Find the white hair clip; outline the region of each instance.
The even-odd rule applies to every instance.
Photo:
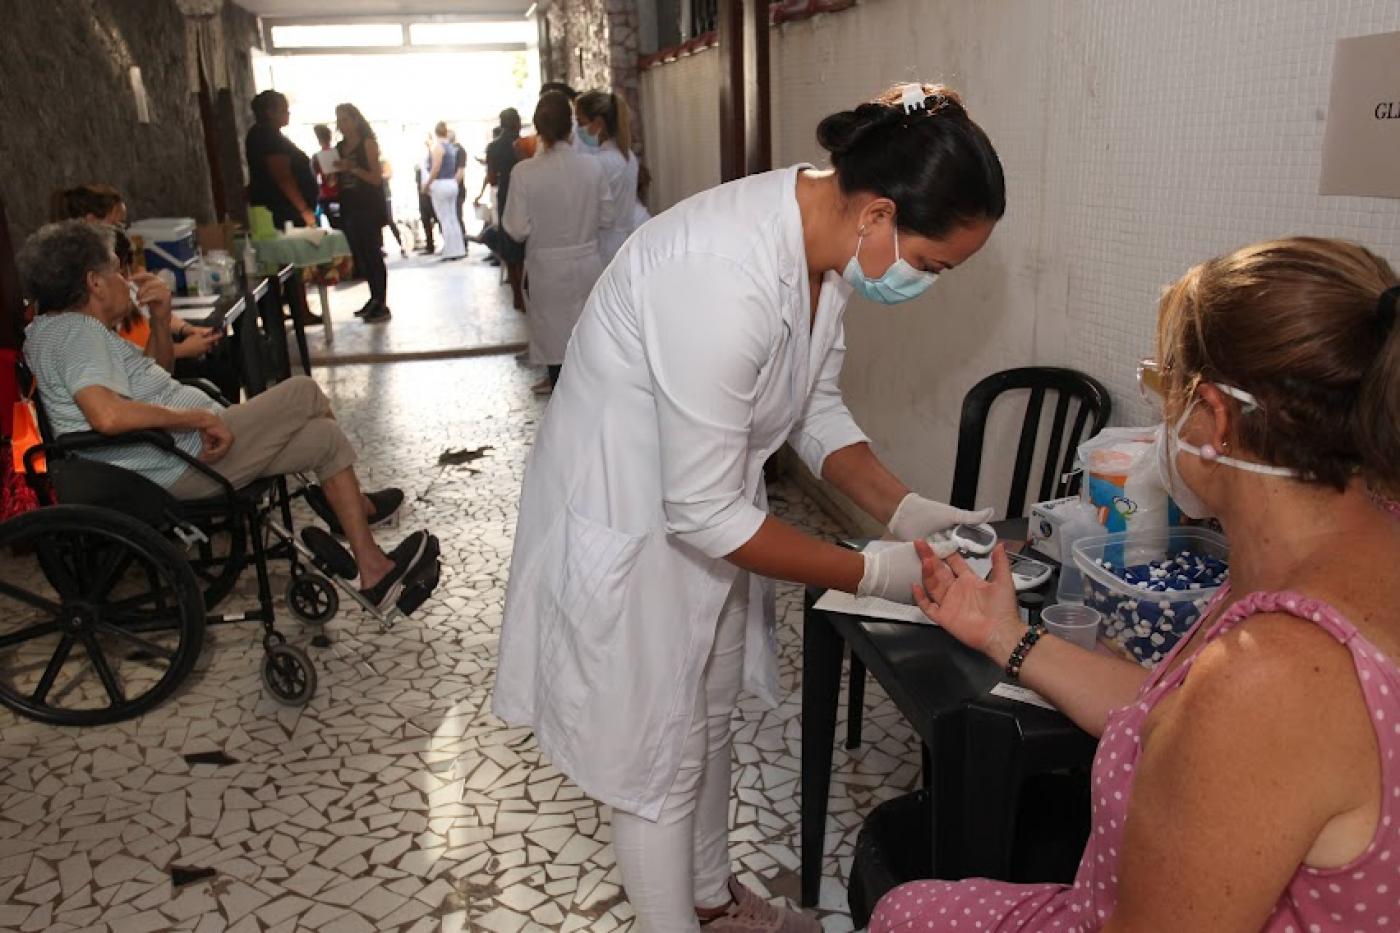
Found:
[[[918,109],[927,109],[926,102],[927,95],[922,84],[910,83],[902,87],[901,103],[906,114]]]

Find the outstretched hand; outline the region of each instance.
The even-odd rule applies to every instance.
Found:
[[[913,585],[914,600],[927,618],[939,625],[967,646],[985,654],[1002,640],[995,637],[1004,626],[1011,625],[1021,628],[1016,596],[1008,558],[1003,545],[998,544],[991,554],[992,571],[984,581],[957,552],[942,560],[927,542],[915,541],[915,547],[922,563],[922,583]]]

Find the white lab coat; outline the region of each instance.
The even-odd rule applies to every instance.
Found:
[[[613,223],[602,230],[599,239],[603,265],[610,263],[625,241],[636,228],[637,188],[639,165],[636,155],[625,157],[614,141],[608,140],[592,150],[584,148],[603,166],[615,207]]]
[[[505,230],[513,239],[526,242],[525,270],[528,277],[527,309],[532,363],[539,365],[562,365],[571,332],[604,265],[599,250],[599,232],[613,223],[615,209],[601,161],[579,153],[568,143],[560,142],[515,165],[511,175],[509,195],[502,222]]]
[[[739,568],[722,558],[752,538],[766,516],[762,464],[787,440],[815,472],[830,452],[866,439],[847,412],[837,385],[844,350],[842,314],[851,289],[836,274],[827,275],[813,327],[801,221],[795,194],[797,167],[741,179],[697,195],[659,216],[633,235],[600,279],[574,332],[559,385],[543,418],[525,473],[504,616],[493,709],[504,721],[532,727],[543,752],[593,798],[653,819],[674,779],[721,607]],[[780,697],[771,583],[751,576],[744,668],[745,687],[772,704]]]

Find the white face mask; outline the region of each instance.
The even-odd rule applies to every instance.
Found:
[[[1154,441],[1160,477],[1163,486],[1184,515],[1195,520],[1212,517],[1212,510],[1186,482],[1180,473],[1177,464],[1178,455],[1183,452],[1209,462],[1263,475],[1295,478],[1300,475],[1296,470],[1243,460],[1222,454],[1212,445],[1197,446],[1181,439],[1180,435],[1197,402],[1193,401],[1172,429],[1164,422],[1158,426]],[[1241,402],[1247,411],[1258,408],[1257,400],[1250,394],[1233,387],[1216,384],[1219,390]]]

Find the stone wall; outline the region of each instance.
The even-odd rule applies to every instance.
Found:
[[[125,193],[132,219],[153,216],[190,216],[204,222],[213,219],[213,200],[197,99],[197,73],[190,66],[191,42],[184,0],[50,0],[7,4],[0,49],[0,162],[4,165],[3,188],[12,233],[18,242],[48,219],[50,194],[57,188],[85,182],[106,182]],[[247,50],[259,42],[255,17],[221,0],[201,0],[200,6],[217,14],[225,51],[219,61],[235,94],[246,94],[252,83]],[[139,66],[149,105],[150,123],[139,123],[129,76],[131,66]]]
[[[634,118],[634,146],[641,148],[641,108],[638,79],[639,36],[637,0],[556,0],[545,13],[548,20],[550,41],[548,59],[542,63],[546,80],[563,81],[580,90],[607,87],[625,96]]]

